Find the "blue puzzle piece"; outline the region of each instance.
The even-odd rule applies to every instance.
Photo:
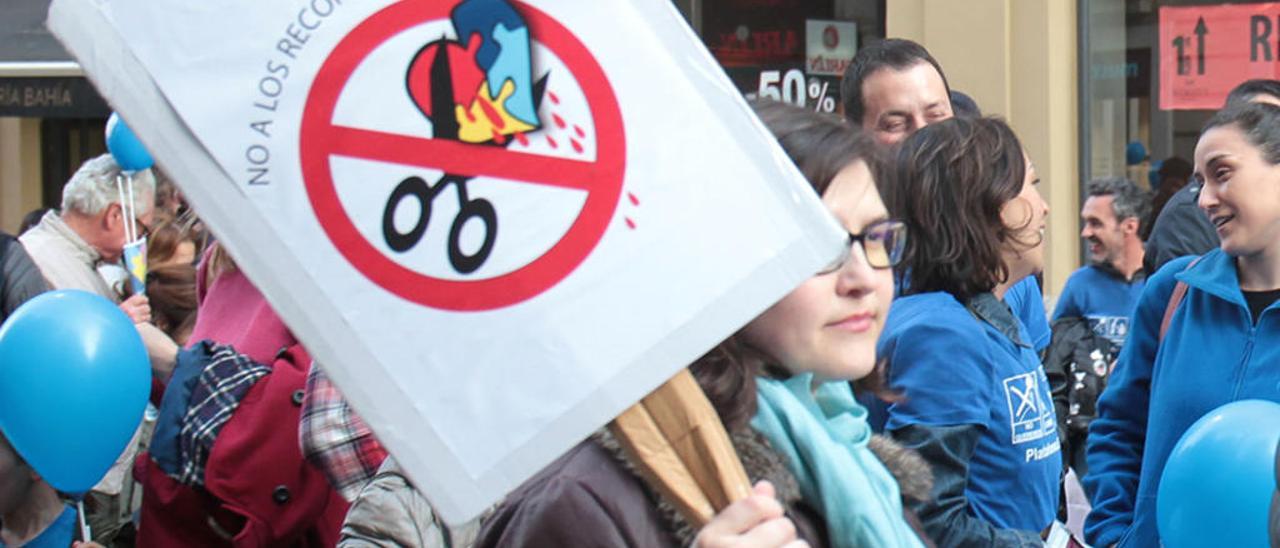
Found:
[[[451,14],[451,19],[460,42],[467,43],[472,34],[477,33],[481,35],[482,43],[476,56],[478,65],[487,72],[499,56],[501,45],[493,37],[495,28],[500,24],[511,30],[527,27],[523,20],[513,7],[503,0],[465,0],[455,7]],[[496,94],[497,88],[493,88]]]
[[[492,93],[497,93],[508,79],[515,84],[515,93],[505,101],[504,105],[508,113],[515,118],[536,127],[540,125],[538,121],[533,99],[529,35],[527,27],[510,30],[504,24],[500,24],[494,29],[493,38],[501,46],[499,54],[487,74],[489,88]]]

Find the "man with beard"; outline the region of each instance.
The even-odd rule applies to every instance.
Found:
[[[1093,179],[1087,186],[1087,197],[1081,212],[1083,226],[1081,236],[1087,245],[1090,264],[1074,272],[1065,285],[1053,316],[1054,321],[1067,317],[1084,317],[1094,332],[1110,341],[1117,349],[1122,346],[1128,331],[1128,320],[1145,284],[1145,276],[1142,269],[1144,254],[1143,243],[1139,237],[1140,220],[1145,218],[1149,202],[1146,195],[1133,183],[1121,177]]]
[[[1074,272],[1068,280],[1054,312],[1052,327],[1052,342],[1045,356],[1044,365],[1052,389],[1059,428],[1059,437],[1063,442],[1064,465],[1075,471],[1077,479],[1087,472],[1085,452],[1089,426],[1096,415],[1096,404],[1129,330],[1129,321],[1145,285],[1146,278],[1143,269],[1144,248],[1139,235],[1140,225],[1150,206],[1149,198],[1133,183],[1119,176],[1092,180],[1087,184],[1087,198],[1081,210],[1082,228],[1081,235],[1087,246],[1090,264]],[[1072,525],[1088,511],[1083,497],[1072,496],[1078,480],[1068,481],[1067,500]]]

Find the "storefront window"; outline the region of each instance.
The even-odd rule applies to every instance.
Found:
[[[1173,0],[1080,0],[1081,67],[1080,72],[1081,172],[1086,178],[1124,174],[1146,188],[1160,188],[1161,167],[1180,161],[1190,162],[1201,127],[1223,103],[1229,89],[1250,78],[1277,78],[1275,59],[1280,53],[1280,3]]]
[[[839,112],[839,81],[847,64],[861,45],[884,37],[885,6],[883,0],[678,0],[676,4],[739,89],[749,98],[766,97],[781,100],[823,112]]]
[[[41,144],[42,202],[45,207],[59,207],[61,203],[62,189],[73,173],[86,161],[107,151],[105,141],[105,118],[46,118],[41,120],[40,130]]]
[[[9,231],[16,230],[23,210],[32,206],[57,207],[61,204],[62,187],[82,162],[105,151],[104,126],[111,109],[56,39],[45,28],[50,0],[5,0],[0,19],[0,118],[9,129],[0,128],[0,147],[14,160],[0,179],[0,195],[23,206],[7,208],[0,222]],[[30,203],[26,197],[38,194],[39,203]],[[38,131],[23,131],[23,127],[38,128]]]

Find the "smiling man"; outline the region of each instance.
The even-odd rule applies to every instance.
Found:
[[[1089,264],[1075,271],[1066,283],[1053,315],[1052,343],[1044,359],[1045,370],[1052,386],[1065,462],[1080,479],[1088,472],[1085,452],[1089,426],[1096,417],[1097,400],[1105,388],[1116,358],[1129,333],[1130,321],[1146,283],[1143,267],[1144,249],[1139,233],[1150,206],[1148,195],[1127,179],[1119,177],[1093,179],[1086,186],[1087,197],[1081,211],[1082,226],[1081,235],[1087,247]],[[1082,502],[1069,495],[1068,506],[1073,516]]]
[[[1149,207],[1149,198],[1136,185],[1124,178],[1110,177],[1091,180],[1086,187],[1087,198],[1081,210],[1082,228],[1081,235],[1087,246],[1090,264],[1074,272],[1066,283],[1054,313],[1054,320],[1069,317],[1085,318],[1095,333],[1109,340],[1117,349],[1123,345],[1129,329],[1128,321],[1145,284],[1145,276],[1142,269],[1144,254],[1143,243],[1139,237],[1140,224]]]
[[[953,111],[949,96],[950,90],[941,67],[922,45],[912,41],[903,39],[887,39],[866,47],[857,53],[845,73],[841,86],[845,115],[852,124],[860,126],[882,144],[896,144],[920,128],[953,117]]]

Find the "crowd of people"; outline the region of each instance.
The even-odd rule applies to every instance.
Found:
[[[973,100],[950,88],[941,65],[919,43],[889,38],[858,50],[841,83],[843,120],[771,101],[752,107],[849,237],[848,251],[688,366],[722,421],[754,487],[699,528],[664,498],[610,432],[604,428],[566,453],[472,523],[446,527],[262,295],[157,168],[132,174],[132,204],[120,200],[121,169],[109,154],[86,161],[65,186],[59,209],[34,212],[19,237],[0,236],[0,320],[46,289],[80,289],[108,298],[133,320],[152,365],[151,408],[129,447],[85,500],[93,545],[120,546],[1041,546],[1057,526],[1094,546],[1157,546],[1155,498],[1172,447],[1195,420],[1222,404],[1250,397],[1280,402],[1280,317],[1271,311],[1280,297],[1280,191],[1280,131],[1280,81],[1251,81],[1240,85],[1201,133],[1194,159],[1162,161],[1155,190],[1118,176],[1087,180],[1080,218],[1089,263],[1071,275],[1049,316],[1038,277],[1044,266],[1047,206],[1033,159],[1008,123],[982,114]],[[78,536],[73,508],[29,466],[0,433],[0,546],[67,546]],[[131,234],[147,236],[145,292],[132,289],[120,260]]]

